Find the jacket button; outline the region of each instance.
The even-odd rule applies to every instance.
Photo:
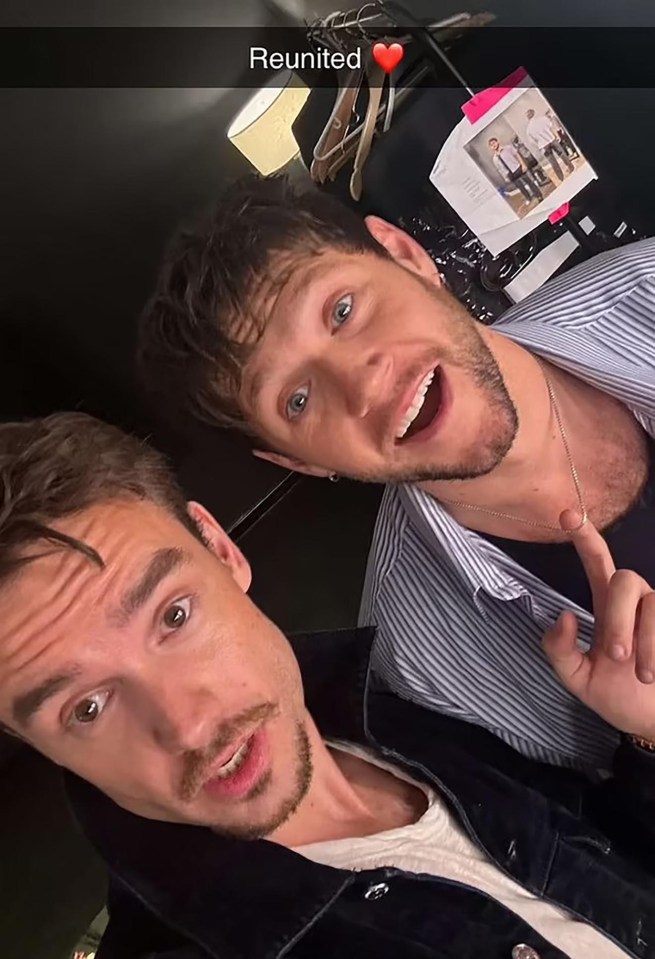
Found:
[[[367,900],[378,900],[385,896],[389,891],[389,887],[386,883],[370,884],[363,897]]]
[[[528,945],[524,944],[518,944],[512,948],[512,959],[540,959],[539,953],[535,949]]]

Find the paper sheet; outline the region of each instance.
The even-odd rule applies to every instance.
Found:
[[[517,71],[501,85],[476,96],[477,109],[470,111],[473,121],[467,115],[452,132],[435,161],[429,179],[494,256],[499,254],[545,221],[566,202],[571,200],[597,175],[547,100],[524,71]],[[518,79],[519,86],[509,86]]]

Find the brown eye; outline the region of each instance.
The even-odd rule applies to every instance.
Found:
[[[185,624],[189,616],[190,608],[190,603],[188,599],[177,601],[167,608],[163,617],[164,624],[167,629],[174,630],[178,629]]]
[[[75,707],[73,711],[74,718],[77,723],[86,724],[93,724],[101,714],[109,698],[108,692],[94,694],[81,700]]]
[[[94,700],[88,699],[83,701],[75,707],[74,713],[76,721],[82,723],[90,723],[94,721],[99,714],[99,708],[97,703]]]

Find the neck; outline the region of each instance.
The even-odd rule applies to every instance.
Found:
[[[313,843],[365,835],[413,822],[420,815],[422,794],[418,796],[418,790],[382,769],[344,752],[329,749],[321,737],[310,716],[307,725],[312,751],[313,774],[311,784],[307,794],[293,816],[269,838],[290,848]]]
[[[577,505],[570,497],[575,494],[558,424],[552,409],[544,370],[555,390],[558,405],[569,439],[574,437],[578,418],[575,414],[576,396],[585,386],[558,368],[536,358],[521,346],[488,328],[482,327],[480,332],[495,358],[519,415],[519,427],[512,447],[501,463],[488,474],[468,480],[429,482],[420,486],[437,499],[448,500],[447,509],[465,526],[485,530],[498,525],[497,520],[457,505],[461,503],[518,515],[538,522],[546,517],[552,521],[554,512]]]

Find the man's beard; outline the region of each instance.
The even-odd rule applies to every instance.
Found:
[[[298,722],[296,727],[295,748],[296,762],[292,777],[292,790],[274,812],[268,818],[255,822],[250,822],[223,824],[211,824],[212,831],[227,838],[245,841],[251,841],[261,839],[271,835],[288,821],[296,811],[309,791],[313,774],[313,768],[310,739],[303,722]],[[265,794],[270,787],[273,779],[273,773],[269,771],[257,784],[244,804],[244,812],[247,816],[248,803]]]
[[[476,447],[469,457],[450,463],[427,463],[395,467],[391,463],[388,472],[351,477],[363,481],[381,483],[411,483],[474,479],[489,474],[501,463],[512,447],[518,431],[519,421],[518,412],[510,396],[497,362],[465,308],[446,291],[438,291],[419,277],[426,289],[435,299],[443,310],[445,304],[451,315],[449,316],[452,339],[457,345],[445,357],[454,367],[470,373],[472,385],[479,389],[483,408],[487,410],[487,421],[492,424],[493,432],[487,444]]]

